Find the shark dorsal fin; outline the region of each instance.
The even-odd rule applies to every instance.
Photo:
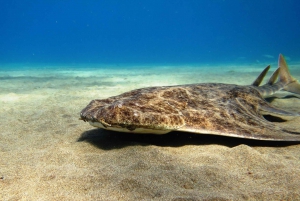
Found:
[[[270,68],[270,65],[268,65],[260,74],[251,85],[254,86],[259,86],[261,83],[263,79],[267,73]]]
[[[272,85],[274,84],[277,79],[279,74],[280,68],[277,68],[273,73],[267,83],[267,84]]]

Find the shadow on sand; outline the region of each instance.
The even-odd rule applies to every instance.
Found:
[[[85,141],[101,149],[106,150],[117,149],[129,146],[142,145],[142,146],[153,145],[165,147],[178,147],[188,145],[203,145],[216,144],[223,145],[229,147],[234,147],[239,145],[244,144],[251,146],[274,147],[283,147],[291,145],[299,144],[299,142],[270,141],[264,141],[247,139],[239,138],[228,137],[213,135],[199,134],[195,134],[183,132],[171,132],[167,134],[162,135],[144,134],[135,134],[125,133],[110,131],[102,129],[93,129],[82,133],[81,137],[76,141],[80,142]]]

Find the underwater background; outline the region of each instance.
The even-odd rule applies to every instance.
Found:
[[[80,112],[94,99],[105,99],[134,89],[153,86],[164,86],[215,82],[243,85],[250,85],[268,64],[272,66],[264,81],[268,80],[276,68],[279,52],[285,56],[292,76],[300,81],[300,0],[140,0],[0,0],[0,13],[0,200],[33,200],[86,201],[103,200],[113,201],[152,200],[156,201],[167,200],[300,200],[300,142],[279,142],[259,141],[206,134],[201,135],[183,132],[174,132],[164,135],[135,135],[97,129],[80,119]],[[268,99],[274,107],[300,114],[300,97],[286,92],[280,92],[275,96]],[[300,117],[275,124],[290,130],[300,131]],[[258,111],[246,111],[248,106],[244,109],[247,117]],[[229,99],[228,108],[233,107]]]
[[[251,1],[231,0],[148,0],[139,1],[133,0],[124,1],[120,0],[99,1],[93,0],[67,0],[63,1],[55,0],[5,0],[1,2],[0,23],[1,28],[0,37],[0,64],[45,64],[49,65],[64,64],[110,64],[114,65],[125,64],[169,64],[173,65],[188,64],[202,64],[209,63],[213,64],[271,62],[275,62],[279,53],[283,53],[290,62],[299,61],[300,55],[299,45],[300,41],[300,3],[296,0],[255,0]]]

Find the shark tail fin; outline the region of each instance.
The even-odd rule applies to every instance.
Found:
[[[286,62],[282,54],[281,55],[280,53],[278,62],[279,72],[279,82],[285,83],[284,90],[288,91],[293,93],[300,94],[300,85],[298,81],[294,78],[292,77],[290,73]]]

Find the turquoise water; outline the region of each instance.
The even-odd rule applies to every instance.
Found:
[[[238,64],[269,63],[276,62],[279,53],[283,53],[292,62],[300,60],[300,52],[299,48],[300,40],[300,4],[297,0],[275,1],[261,0],[248,1],[232,0],[205,0],[201,1],[195,0],[167,0],[163,1],[155,0],[136,1],[132,0],[124,1],[119,0],[105,1],[88,0],[62,1],[16,0],[12,1],[2,1],[1,5],[0,20],[1,29],[0,36],[0,65],[9,67],[11,63],[21,68],[25,66],[44,65],[76,66],[101,64],[113,66],[132,65],[142,64],[146,65],[219,64],[233,63]]]

